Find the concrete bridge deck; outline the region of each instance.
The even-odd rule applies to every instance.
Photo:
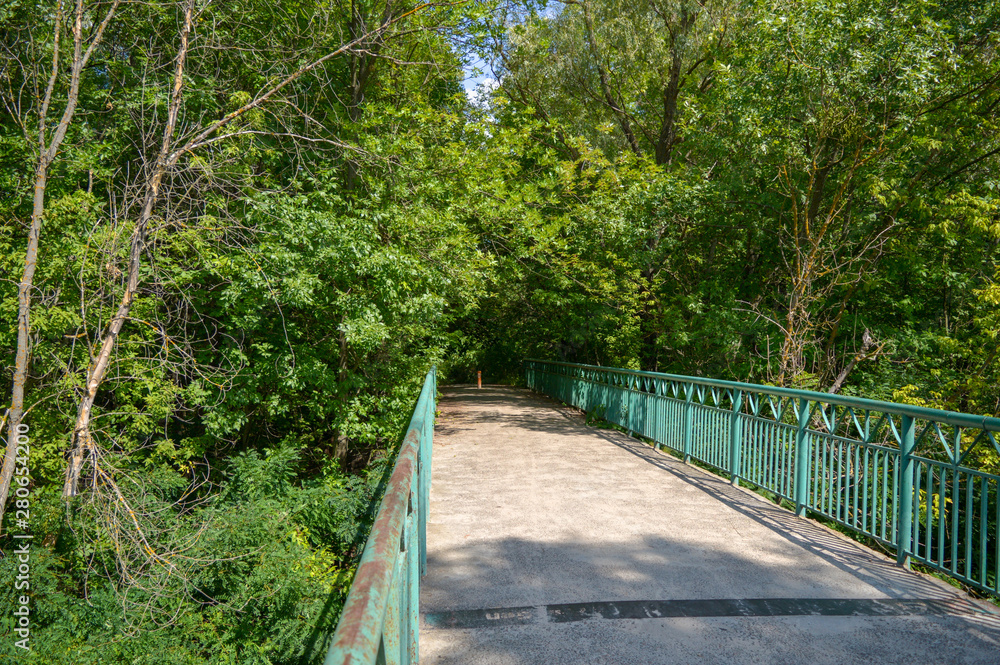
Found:
[[[800,663],[1000,664],[1000,618],[995,607],[975,600],[942,581],[897,567],[894,561],[829,530],[616,431],[588,428],[578,412],[521,389],[488,386],[444,388],[436,430],[428,532],[428,573],[421,585],[421,662],[435,664],[575,664]]]

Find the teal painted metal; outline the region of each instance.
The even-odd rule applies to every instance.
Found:
[[[682,432],[683,442],[682,455],[685,463],[690,462],[691,456],[691,446],[693,426],[693,404],[694,390],[693,386],[689,386],[686,392],[686,396],[683,407],[683,434]]]
[[[902,565],[909,565],[909,553],[912,549],[913,522],[914,464],[913,457],[916,443],[915,436],[915,422],[912,416],[904,415],[902,421],[899,450],[900,459],[899,488],[897,494],[899,498],[899,535],[897,541],[897,561]]]
[[[426,377],[368,539],[324,663],[328,665],[363,665],[382,664],[413,665],[418,662],[419,580],[426,572],[426,524],[431,476],[431,461],[436,394],[436,370],[432,368]]]
[[[740,418],[740,414],[744,395],[742,391],[735,391],[729,394],[732,406],[731,413],[729,445],[730,451],[730,466],[731,480],[732,484],[738,486],[740,481],[739,477],[741,470],[741,462],[740,455],[742,439],[741,430],[742,422]]]
[[[973,468],[976,456],[985,449],[1000,452],[1000,419],[838,395],[692,377],[528,359],[525,368],[528,387],[589,412],[602,412],[604,418],[684,457],[713,466],[736,482],[756,486],[794,504],[798,513],[823,516],[896,550],[899,562],[917,561],[982,590],[1000,594],[1000,477]]]
[[[809,503],[809,488],[810,464],[812,456],[809,426],[811,402],[806,398],[796,398],[797,425],[795,447],[796,456],[795,491],[796,515],[804,516]]]

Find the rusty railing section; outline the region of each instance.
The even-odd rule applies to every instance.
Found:
[[[427,375],[357,569],[355,577],[325,660],[325,665],[371,665],[377,663],[408,665],[418,663],[419,580],[426,572],[426,524],[431,476],[431,458],[436,397],[436,370],[432,368]]]

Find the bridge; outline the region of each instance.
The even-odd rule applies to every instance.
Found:
[[[428,377],[325,663],[527,664],[532,663],[1000,663],[1000,607],[966,594],[958,585],[995,595],[1000,571],[998,477],[972,467],[997,451],[1000,420],[883,402],[747,384],[531,360],[525,365],[529,390],[502,386],[445,387],[438,405],[433,371]]]

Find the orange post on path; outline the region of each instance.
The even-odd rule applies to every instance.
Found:
[[[482,387],[482,373],[481,371],[477,371],[477,378],[478,388],[481,389]]]

